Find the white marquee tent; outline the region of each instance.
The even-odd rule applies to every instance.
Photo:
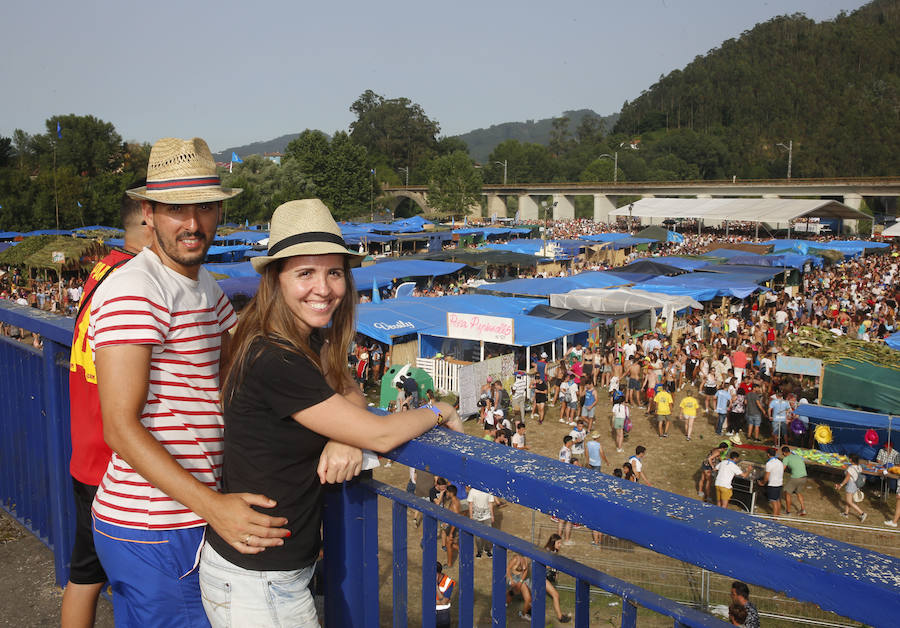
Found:
[[[882,232],[882,237],[900,237],[900,222],[896,222],[896,223]]]
[[[666,319],[667,329],[673,329],[674,313],[688,307],[702,311],[703,306],[692,297],[681,295],[671,295],[630,288],[615,288],[611,289],[578,289],[562,294],[550,294],[550,307],[596,312],[626,313],[651,309],[651,325],[655,327],[655,317],[660,316]]]
[[[772,224],[787,224],[792,220],[804,217],[853,219],[869,218],[866,214],[834,200],[815,199],[759,198],[746,199],[742,198],[661,198],[656,197],[642,199],[629,206],[624,206],[610,212],[610,216],[631,216],[637,218],[695,218],[714,221],[733,221],[764,222]]]

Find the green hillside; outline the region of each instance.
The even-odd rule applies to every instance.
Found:
[[[896,149],[900,135],[900,0],[876,0],[849,15],[842,14],[832,21],[817,23],[801,15],[781,16],[761,24],[665,76],[623,108],[613,132],[628,136],[644,135],[646,140],[686,129],[724,143],[729,156],[724,174],[747,178],[785,177],[787,154],[776,144],[793,142],[793,177],[900,176],[900,152]]]
[[[522,143],[531,143],[547,145],[550,141],[553,125],[553,117],[539,120],[530,120],[523,122],[508,122],[474,130],[456,137],[465,142],[471,157],[478,162],[487,161],[490,154],[500,143],[509,140],[517,140]],[[602,116],[589,109],[563,112],[563,116],[568,117],[573,128],[578,126],[585,117],[592,117],[599,120],[604,131],[608,132],[616,122],[617,115]]]

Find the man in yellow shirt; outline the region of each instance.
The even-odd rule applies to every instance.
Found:
[[[670,393],[660,386],[654,397],[656,405],[656,418],[658,426],[659,437],[662,438],[668,437],[669,423],[670,418],[674,401]]]
[[[681,419],[685,421],[686,439],[687,441],[691,441],[691,437],[693,426],[699,407],[699,403],[697,399],[689,394],[681,400],[679,407],[681,411]]]

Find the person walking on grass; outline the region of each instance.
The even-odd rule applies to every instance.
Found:
[[[625,423],[630,417],[630,409],[625,400],[625,396],[621,392],[617,392],[614,398],[614,404],[612,408],[612,421],[615,434],[616,448],[617,453],[623,453],[624,431]]]
[[[681,401],[679,405],[680,413],[680,418],[684,421],[685,427],[686,441],[691,441],[693,426],[695,420],[699,409],[699,401],[688,393]]]
[[[857,506],[853,498],[855,493],[859,490],[861,490],[865,480],[861,466],[859,464],[859,456],[856,454],[850,454],[851,463],[846,469],[842,482],[835,484],[835,488],[842,492],[844,507],[841,513],[842,517],[847,518],[851,509],[855,512],[861,523],[865,521],[867,517],[867,513]]]
[[[799,503],[799,515],[804,517],[807,513],[802,492],[806,482],[807,474],[806,466],[803,458],[796,453],[792,453],[790,447],[783,445],[782,450],[783,457],[782,462],[786,471],[790,472],[791,477],[784,482],[784,494],[786,509],[786,514],[791,514],[792,508],[792,495],[795,495]]]

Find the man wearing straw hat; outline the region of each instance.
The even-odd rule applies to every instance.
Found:
[[[222,188],[209,147],[203,140],[165,138],[151,147],[146,186],[127,191],[130,197],[141,200],[143,218],[153,231],[153,243],[102,284],[94,295],[88,335],[95,358],[105,440],[113,452],[92,506],[95,545],[112,587],[116,626],[209,626],[200,599],[196,565],[207,522],[242,553],[257,553],[282,542],[284,519],[270,517],[251,509],[251,505],[264,509],[276,504],[262,495],[218,493],[223,451],[223,424],[219,390],[219,357],[227,349],[228,329],[236,323],[235,313],[220,287],[201,265],[214,238],[223,202],[242,190]]]

